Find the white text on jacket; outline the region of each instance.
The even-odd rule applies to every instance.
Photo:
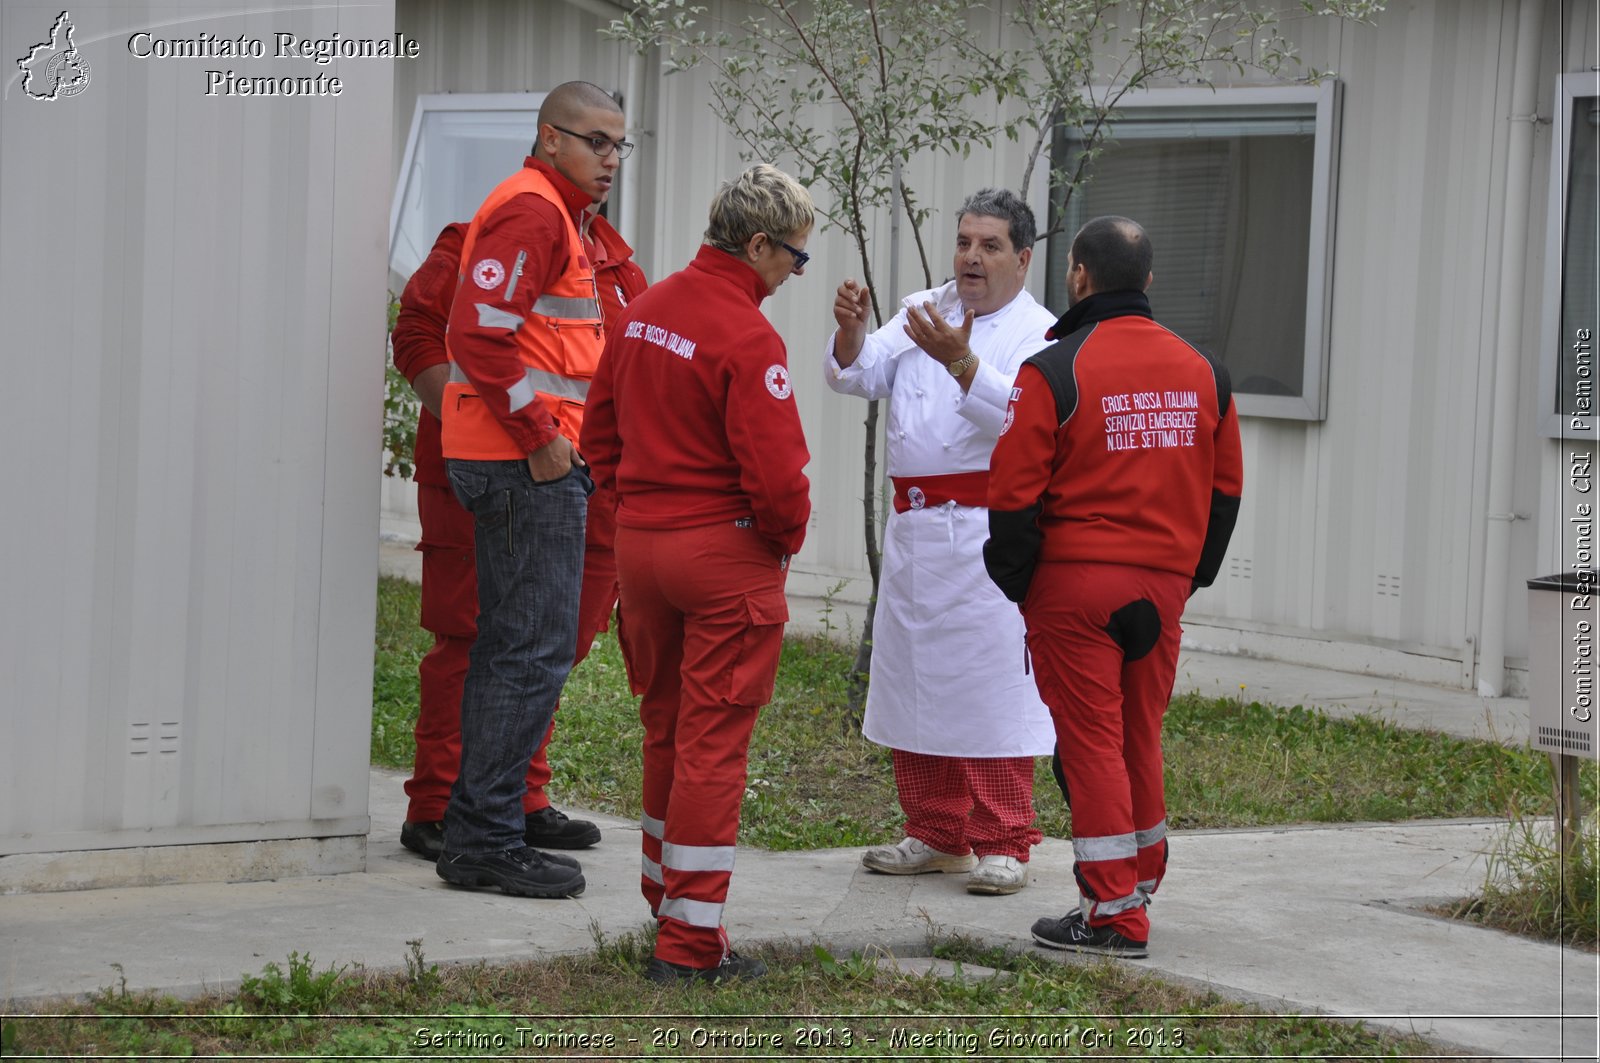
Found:
[[[693,359],[696,343],[659,326],[639,321],[632,321],[626,327],[625,338],[638,338],[667,350],[687,360]]]

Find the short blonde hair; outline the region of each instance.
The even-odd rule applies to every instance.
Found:
[[[751,166],[737,177],[721,186],[712,200],[704,243],[737,255],[755,234],[763,233],[777,241],[782,241],[810,227],[814,221],[814,204],[808,191],[794,178],[769,164],[762,163]]]

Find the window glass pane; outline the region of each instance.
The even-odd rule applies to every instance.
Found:
[[[1600,285],[1597,238],[1600,214],[1597,210],[1597,191],[1600,187],[1600,97],[1576,97],[1570,119],[1571,140],[1568,160],[1566,209],[1563,236],[1561,329],[1558,391],[1560,412],[1568,417],[1576,413],[1595,416],[1595,335],[1600,326]],[[1581,352],[1575,348],[1584,329],[1590,337]],[[1587,398],[1583,409],[1579,409],[1577,401],[1580,392]],[[1580,352],[1586,369],[1580,376],[1578,371]]]
[[[530,110],[434,111],[424,112],[406,181],[390,258],[391,280],[397,290],[425,258],[440,230],[451,221],[467,221],[494,186],[520,168],[533,143],[537,124],[536,111]]]
[[[1051,241],[1048,260],[1050,292],[1062,291],[1071,235],[1084,220],[1106,214],[1128,216],[1147,228],[1155,248],[1154,281],[1149,293],[1156,318],[1228,366],[1236,392],[1296,396],[1305,394],[1307,285],[1310,246],[1315,138],[1310,117],[1254,120],[1234,113],[1224,117],[1165,117],[1121,122],[1092,165],[1089,181],[1073,192],[1063,232]],[[1081,142],[1065,137],[1057,149],[1075,157]]]

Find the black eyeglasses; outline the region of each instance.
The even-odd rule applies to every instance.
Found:
[[[579,133],[547,122],[560,133],[587,141],[592,150],[597,156],[605,157],[616,151],[619,160],[626,159],[632,152],[634,144],[625,140],[615,141],[601,135]]]
[[[794,270],[797,272],[803,270],[811,256],[807,253],[795,248],[783,241],[778,241],[779,245],[794,257]]]

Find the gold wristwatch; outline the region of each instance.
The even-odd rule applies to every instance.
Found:
[[[945,366],[953,378],[958,378],[977,364],[978,360],[975,352],[969,351],[965,356]]]

